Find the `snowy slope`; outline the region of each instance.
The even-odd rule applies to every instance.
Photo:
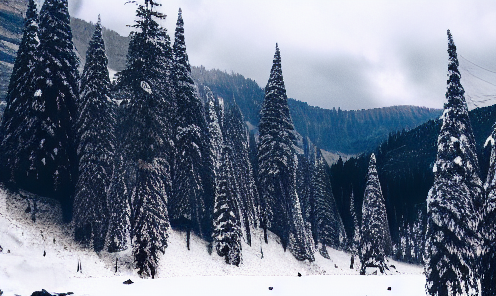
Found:
[[[175,231],[170,231],[169,246],[161,259],[158,279],[140,279],[132,268],[132,261],[129,249],[118,254],[96,253],[80,246],[72,241],[72,226],[61,223],[60,206],[51,200],[32,196],[22,197],[17,194],[10,195],[0,188],[0,246],[4,249],[0,254],[0,289],[7,295],[30,295],[34,291],[44,289],[50,292],[73,292],[77,295],[302,295],[424,295],[425,278],[421,267],[390,261],[395,267],[388,276],[358,276],[358,270],[349,270],[350,254],[328,248],[331,261],[316,254],[316,262],[299,262],[288,252],[284,252],[274,235],[270,236],[268,245],[262,242],[260,232],[251,247],[243,243],[243,262],[240,267],[228,266],[215,252],[209,255],[206,242],[193,235],[190,252],[186,247],[186,234]],[[122,285],[127,278],[136,283],[130,285]],[[81,262],[82,272],[77,272],[78,262]],[[36,201],[35,223],[32,219]],[[115,274],[116,256],[118,261],[118,270]],[[27,214],[28,203],[31,211]],[[298,272],[304,276],[297,277]]]

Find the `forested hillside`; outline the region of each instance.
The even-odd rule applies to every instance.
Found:
[[[394,241],[398,242],[400,235],[399,230],[404,224],[413,225],[419,217],[419,211],[425,215],[427,193],[432,186],[434,178],[433,165],[436,159],[437,140],[442,120],[431,120],[412,130],[392,133],[375,151],[379,176],[385,197],[389,223]],[[352,158],[345,162],[340,161],[331,167],[332,186],[347,233],[352,233],[352,218],[349,212],[350,196],[353,189],[357,212],[361,220],[361,207],[365,185],[364,177],[367,171],[369,154],[365,154],[357,158]],[[496,105],[471,110],[469,114],[476,142],[476,150],[478,155],[481,179],[485,180],[489,165],[490,147],[483,148],[486,140],[491,134],[496,112]]]
[[[370,152],[386,139],[388,134],[394,131],[413,128],[431,119],[441,116],[441,110],[412,106],[397,106],[364,110],[354,110],[344,111],[338,108],[331,110],[311,106],[306,103],[289,98],[288,103],[296,131],[304,137],[308,137],[312,142],[320,148],[329,151],[337,151],[348,154],[358,154],[364,152]],[[208,70],[203,67],[192,67],[192,75],[202,94],[202,86],[207,86],[216,95],[223,98],[227,102],[231,103],[235,100],[247,120],[254,126],[258,125],[259,117],[264,91],[256,82],[239,74],[225,72],[218,70]]]
[[[182,8],[178,9],[174,35],[161,25],[167,17],[156,0],[128,1],[137,8],[128,38],[103,28],[101,18],[93,25],[70,17],[68,0],[44,0],[38,9],[39,1],[29,0],[23,14],[24,1],[14,2],[3,0],[0,7],[2,63],[9,78],[0,128],[0,227],[12,230],[15,224],[8,216],[14,216],[43,225],[47,220],[36,221],[37,214],[47,209],[40,201],[51,200],[53,224],[64,227],[72,245],[96,252],[106,269],[124,269],[144,279],[164,276],[163,262],[170,250],[177,255],[203,244],[200,257],[189,256],[185,262],[207,256],[219,258],[233,269],[276,253],[263,251],[278,248],[300,263],[316,270],[322,258],[331,260],[337,270],[336,250],[348,252],[350,268],[362,274],[392,274],[399,272],[389,259],[424,265],[427,293],[431,295],[480,295],[493,295],[496,260],[496,140],[495,105],[468,111],[455,44],[448,29],[448,78],[443,111],[413,106],[397,106],[367,110],[322,109],[288,98],[282,68],[281,48],[276,44],[268,81],[264,88],[243,75],[190,66]],[[19,211],[18,197],[27,202],[27,209]],[[331,154],[343,156],[337,162],[329,166]],[[78,257],[77,272],[82,273],[82,262]],[[183,251],[170,248],[171,244],[180,244]],[[44,246],[47,239],[41,231]],[[103,263],[111,257],[111,265]]]

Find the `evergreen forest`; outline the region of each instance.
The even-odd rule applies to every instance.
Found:
[[[283,74],[284,50],[275,43],[272,65],[265,65],[270,76],[264,88],[238,74],[190,66],[186,44],[187,34],[181,9],[177,13],[175,32],[169,32],[161,25],[166,17],[156,0],[130,1],[137,9],[125,56],[112,46],[122,38],[105,29],[99,20],[87,34],[88,44],[75,44],[67,0],[45,0],[40,10],[34,0],[29,0],[22,26],[22,33],[5,96],[5,107],[0,130],[0,181],[11,192],[26,192],[56,200],[61,204],[64,222],[74,226],[73,239],[86,248],[99,252],[132,252],[133,267],[139,276],[152,279],[157,276],[161,254],[166,253],[171,229],[185,233],[184,248],[190,249],[192,235],[201,238],[209,247],[204,251],[234,266],[243,265],[243,248],[260,239],[267,245],[274,236],[279,247],[300,261],[314,262],[318,256],[331,260],[326,247],[348,252],[360,274],[387,273],[393,268],[388,258],[425,266],[426,290],[429,295],[494,295],[496,194],[495,105],[468,111],[453,35],[447,30],[448,76],[444,111],[401,106],[384,109],[348,111],[322,109],[288,98]],[[350,156],[333,162],[326,158],[330,150]],[[85,57],[78,56],[76,46],[84,47]],[[114,80],[110,79],[109,68],[118,70]]]

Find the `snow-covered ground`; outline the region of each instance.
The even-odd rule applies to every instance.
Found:
[[[129,250],[114,255],[103,251],[99,254],[82,247],[72,240],[72,225],[61,223],[60,205],[49,199],[37,198],[24,198],[18,195],[8,195],[5,190],[0,189],[0,246],[4,249],[0,253],[0,289],[7,295],[30,295],[34,291],[44,289],[53,293],[72,292],[76,295],[288,295],[424,295],[425,278],[422,267],[391,261],[392,268],[389,275],[376,275],[360,276],[357,269],[350,269],[350,255],[345,252],[327,248],[331,260],[323,258],[317,251],[315,263],[298,262],[289,252],[285,252],[272,234],[268,245],[262,242],[260,233],[256,232],[251,247],[243,243],[243,264],[239,267],[229,266],[214,252],[209,255],[207,243],[193,235],[190,250],[186,248],[186,234],[170,230],[169,245],[161,259],[157,279],[140,279],[132,268],[132,260]],[[129,286],[122,283],[129,279],[135,282]],[[82,272],[77,272],[78,262],[81,263]],[[35,223],[32,218],[36,200]],[[118,271],[114,272],[117,258]],[[31,211],[27,213],[28,203]]]

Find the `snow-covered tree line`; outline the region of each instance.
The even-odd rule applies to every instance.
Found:
[[[203,104],[193,82],[186,47],[182,14],[179,10],[173,46],[165,28],[157,21],[166,17],[156,9],[161,5],[153,0],[145,0],[137,6],[134,30],[131,34],[126,69],[117,74],[116,83],[110,82],[100,20],[96,25],[81,77],[77,70],[78,64],[73,43],[66,0],[46,0],[38,16],[35,1],[31,0],[26,15],[24,34],[10,83],[1,136],[2,162],[1,179],[13,189],[19,188],[61,200],[65,221],[74,223],[75,240],[98,251],[118,252],[131,247],[138,272],[143,278],[156,276],[159,257],[167,247],[168,232],[171,227],[188,232],[185,247],[189,248],[191,232],[211,243],[212,248],[230,264],[239,265],[242,261],[241,244],[251,245],[255,228],[263,228],[267,242],[267,230],[274,232],[297,259],[313,261],[317,244],[325,257],[325,246],[343,247],[346,241],[343,225],[332,194],[327,167],[319,150],[314,146],[302,154],[296,152],[295,133],[289,111],[281,67],[280,51],[277,46],[262,112],[258,144],[251,139],[242,114],[236,104],[226,104],[210,92]],[[255,164],[250,161],[250,151],[258,151]]]

